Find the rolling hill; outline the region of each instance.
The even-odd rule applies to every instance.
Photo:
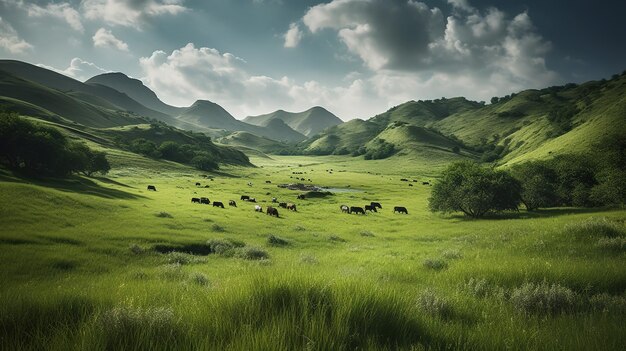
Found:
[[[267,126],[272,120],[281,120],[293,129],[302,134],[308,137],[315,135],[327,128],[343,123],[343,121],[322,107],[316,106],[305,111],[296,113],[288,112],[283,110],[279,110],[269,114],[254,116],[249,116],[244,119],[244,122],[260,126]]]
[[[264,153],[274,154],[278,154],[287,150],[290,148],[289,144],[278,142],[272,139],[264,137],[260,137],[254,134],[246,132],[234,132],[227,136],[217,139],[216,142],[222,144],[239,148],[251,149],[260,151]]]
[[[343,154],[352,153],[363,144],[366,150],[377,147],[382,141],[394,145],[397,157],[421,152],[427,149],[445,151],[454,149],[462,155],[473,157],[483,154],[483,160],[503,164],[512,164],[528,159],[545,158],[555,154],[584,152],[614,137],[626,135],[626,74],[606,80],[552,87],[540,90],[529,90],[496,99],[492,104],[487,105],[462,98],[442,99],[430,101],[409,101],[365,121],[355,120],[331,128],[300,144],[299,148],[303,153],[316,154]]]

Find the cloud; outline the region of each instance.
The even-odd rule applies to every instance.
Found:
[[[113,48],[117,49],[121,51],[128,51],[128,44],[119,39],[114,36],[111,31],[104,28],[99,28],[92,38],[94,47],[109,48]]]
[[[293,48],[297,47],[301,39],[303,34],[299,27],[296,23],[291,23],[289,29],[284,35],[284,47],[287,48]]]
[[[150,18],[166,15],[175,15],[188,10],[182,4],[184,0],[83,0],[81,4],[83,12],[86,17],[92,20],[103,20],[106,24],[133,27],[140,29]]]
[[[0,48],[3,48],[9,52],[13,54],[21,54],[34,48],[33,46],[24,40],[20,38],[16,30],[7,21],[0,17]]]
[[[34,4],[29,5],[26,7],[29,17],[51,17],[64,20],[66,22],[74,29],[80,32],[84,31],[79,12],[72,7],[69,3],[50,3],[44,7]]]
[[[445,18],[439,8],[429,8],[426,4],[411,0],[334,0],[329,3],[315,6],[308,10],[301,20],[313,34],[325,29],[333,30],[350,52],[359,58],[372,74],[371,85],[392,87],[384,82],[393,82],[407,88],[402,95],[412,94],[412,98],[421,98],[433,91],[441,92],[441,96],[464,95],[476,99],[487,99],[489,94],[554,84],[559,80],[559,75],[547,68],[545,58],[552,45],[538,33],[526,11],[512,17],[494,7],[482,12],[471,6],[467,0],[448,0],[453,6],[453,13]],[[464,87],[471,84],[471,88]]]
[[[105,73],[110,72],[110,71],[102,68],[93,63],[89,62],[75,56],[71,61],[69,66],[65,69],[57,69],[57,68],[42,64],[37,64],[37,66],[52,70],[58,73],[63,74],[78,80],[84,81],[94,76]]]

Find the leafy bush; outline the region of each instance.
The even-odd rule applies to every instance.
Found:
[[[447,213],[459,211],[470,217],[480,217],[490,212],[509,210],[517,210],[520,199],[520,183],[506,172],[484,168],[475,163],[467,162],[459,162],[451,165],[443,172],[443,178],[434,185],[429,202],[430,211]]]
[[[245,246],[245,243],[237,241],[230,239],[223,240],[211,240],[206,243],[210,248],[212,252],[222,255],[229,255],[233,254],[233,249]]]
[[[462,287],[461,290],[465,291],[476,297],[484,298],[492,294],[494,289],[494,287],[484,278],[475,278],[471,277]]]
[[[565,312],[572,310],[575,306],[577,299],[577,295],[570,289],[557,284],[550,284],[544,282],[539,284],[527,283],[518,288],[513,289],[511,296],[511,301],[515,307],[524,312],[529,313],[549,314]]]
[[[446,300],[438,295],[434,290],[430,289],[426,289],[419,294],[417,300],[417,305],[419,309],[428,314],[432,316],[436,316],[444,318],[449,318],[452,314],[452,307],[450,303]]]
[[[268,245],[273,246],[285,246],[289,245],[289,242],[286,240],[277,236],[270,234],[267,239],[267,241]]]
[[[262,260],[269,259],[269,254],[264,250],[260,248],[247,246],[242,248],[237,249],[236,253],[236,257],[248,260]]]
[[[194,272],[191,276],[191,281],[198,285],[202,286],[206,286],[209,285],[209,280],[205,274],[198,272]]]

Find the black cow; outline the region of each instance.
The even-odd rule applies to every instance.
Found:
[[[306,198],[306,195],[304,194],[299,194],[301,195],[297,195],[297,199],[301,199],[302,200]]]
[[[157,191],[155,186],[153,185],[148,185],[147,188],[148,191]]]
[[[229,200],[229,206],[233,207],[237,207],[236,202],[233,200]]]
[[[213,207],[217,207],[224,208],[224,206],[222,202],[220,202],[214,201],[213,203]]]
[[[286,207],[289,210],[293,211],[297,211],[296,204],[292,203],[288,203]]]
[[[266,180],[265,183],[267,184],[271,184],[271,181],[270,180]]]
[[[350,212],[350,208],[346,205],[341,205],[340,208],[343,213],[347,213],[349,214]]]
[[[408,210],[404,207],[400,206],[395,206],[394,209],[394,213],[399,212],[397,213],[404,214],[408,214]]]
[[[364,209],[366,210],[364,211],[377,212],[376,207],[369,205],[365,205]]]
[[[287,203],[285,202],[281,202],[280,204],[279,202],[279,207],[284,208],[286,209],[287,207]]]
[[[408,182],[408,179],[404,178],[401,178],[400,181]]]
[[[210,204],[210,202],[209,198],[203,197],[200,198],[200,203],[203,204]]]
[[[201,183],[197,182],[194,184],[197,186],[201,186]]]
[[[256,203],[256,199],[254,198],[250,198],[246,201]]]
[[[277,201],[278,203],[277,198],[273,197],[272,199],[272,203],[277,203]]]
[[[408,185],[411,187],[413,187],[413,184],[409,183]]]
[[[200,199],[198,198],[192,198],[191,201],[193,203],[200,203]]]
[[[247,195],[241,195],[240,200],[246,201],[249,200],[250,197]]]
[[[209,188],[209,185],[205,185],[204,188]]]
[[[369,204],[373,207],[382,209],[382,207],[380,203],[378,202],[372,202]]]
[[[426,181],[427,182],[422,182],[422,185],[430,185],[430,183]]]
[[[363,208],[362,207],[352,206],[350,208],[350,213],[363,214],[365,214],[365,212]]]
[[[278,210],[276,208],[269,206],[268,206],[266,210],[266,214],[269,215],[274,216],[278,218],[279,216]]]

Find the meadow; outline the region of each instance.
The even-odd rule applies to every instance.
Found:
[[[561,208],[509,213],[473,221],[462,216],[433,214],[427,210],[430,187],[421,182],[434,182],[450,159],[407,158],[370,161],[344,156],[251,158],[256,167],[224,167],[217,173],[205,173],[170,162],[152,160],[117,150],[108,150],[113,168],[106,177],[76,177],[64,180],[24,179],[0,168],[0,350],[94,350],[127,349],[174,350],[333,350],[374,349],[435,350],[447,349],[484,350],[621,350],[626,349],[626,210]],[[276,185],[295,182],[293,171],[316,185],[347,190],[326,197],[296,200],[297,192]],[[272,197],[297,204],[297,213],[280,208],[280,219],[253,211],[253,204],[238,200],[243,193],[256,198],[265,209]],[[340,213],[339,205],[363,206],[371,201],[381,202],[383,209],[363,216]],[[203,196],[225,203],[225,209],[191,203],[191,198]],[[409,215],[393,214],[393,206],[406,206]],[[227,206],[229,199],[237,201],[237,208]],[[155,185],[157,192],[146,191],[147,185]]]

